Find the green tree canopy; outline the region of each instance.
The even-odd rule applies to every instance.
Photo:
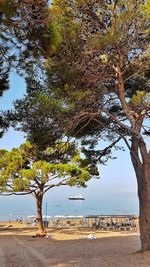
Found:
[[[0,65],[0,96],[2,96],[4,90],[9,89],[9,75],[10,71],[16,71],[19,75],[23,75],[25,77],[32,76],[33,70],[40,75],[41,75],[40,71],[44,61],[44,58],[50,55],[55,50],[61,39],[60,26],[52,21],[52,14],[50,11],[49,4],[47,0],[22,0],[24,1],[16,0],[1,0],[0,3]],[[0,118],[1,136],[8,125],[8,120],[7,123],[1,114]],[[32,85],[29,89],[32,90]]]

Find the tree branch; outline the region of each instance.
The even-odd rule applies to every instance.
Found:
[[[61,182],[57,183],[59,184],[54,184],[50,185],[47,189],[43,191],[44,194],[50,189],[54,187],[57,187],[62,185],[66,185],[67,184],[63,182],[67,181],[66,182],[68,181],[68,178],[63,179]]]

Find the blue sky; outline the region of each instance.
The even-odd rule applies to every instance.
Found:
[[[94,179],[90,181],[86,189],[68,188],[60,188],[56,191],[52,192],[51,196],[59,198],[66,194],[70,195],[75,194],[80,194],[87,195],[92,198],[94,192],[94,197],[98,199],[104,195],[108,200],[109,197],[112,198],[113,194],[116,198],[121,196],[127,199],[129,195],[133,197],[130,198],[137,203],[137,191],[136,180],[134,172],[132,165],[130,161],[130,156],[128,151],[123,152],[121,151],[114,151],[114,156],[118,156],[116,160],[110,160],[106,166],[99,165],[101,175],[101,179],[98,180]],[[0,98],[0,105],[1,109],[7,109],[12,107],[12,103],[17,99],[21,98],[25,93],[25,85],[24,80],[20,77],[13,73],[12,73],[10,77],[10,89],[4,93],[4,96]],[[0,141],[0,148],[8,149],[19,146],[23,142],[24,138],[24,134],[10,129],[3,137]]]
[[[25,86],[24,79],[15,74],[16,73],[11,73],[10,76],[10,89],[4,92],[4,93],[3,97],[0,97],[0,109],[3,110],[11,109],[15,100],[21,98],[25,93]],[[0,148],[11,149],[12,147],[16,147],[22,143],[24,139],[24,135],[23,133],[19,133],[10,128],[8,132],[4,135],[2,139],[0,139]]]
[[[6,91],[5,90],[3,97],[0,97],[0,109],[4,109],[6,110],[13,107],[12,106],[12,105],[15,100],[21,98],[25,93],[26,89],[24,79],[20,77],[16,74],[15,73],[11,73],[10,76],[10,83],[9,81],[10,89]]]

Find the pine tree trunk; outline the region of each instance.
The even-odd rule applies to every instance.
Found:
[[[141,250],[143,251],[150,250],[150,170],[149,172],[150,165],[150,161],[147,161],[149,162],[143,164],[142,168],[142,172],[140,180],[142,181],[138,184],[139,208],[139,220],[140,228],[141,246]]]
[[[38,231],[38,233],[42,233],[40,234],[44,233],[44,229],[42,215],[42,208],[43,194],[39,194],[37,195],[36,196],[36,200],[37,214]]]
[[[136,175],[137,179],[138,187],[139,207],[139,223],[140,229],[141,247],[141,251],[145,251],[150,250],[150,156],[149,152],[147,152],[146,146],[144,143],[139,145],[140,144],[136,141],[132,141],[131,157],[132,161]],[[141,153],[141,159],[139,156],[139,150]]]

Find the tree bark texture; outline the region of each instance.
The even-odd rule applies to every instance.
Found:
[[[43,194],[37,194],[36,197],[37,214],[37,220],[39,231],[39,232],[43,233],[44,231],[43,221],[42,216],[42,208]]]
[[[140,229],[141,247],[141,251],[145,251],[150,250],[150,155],[147,151],[145,143],[141,142],[140,145],[137,140],[133,140],[132,142],[131,151],[131,157],[134,168],[136,174],[138,186],[139,207],[139,223]],[[139,150],[140,152],[140,157],[139,154]]]

